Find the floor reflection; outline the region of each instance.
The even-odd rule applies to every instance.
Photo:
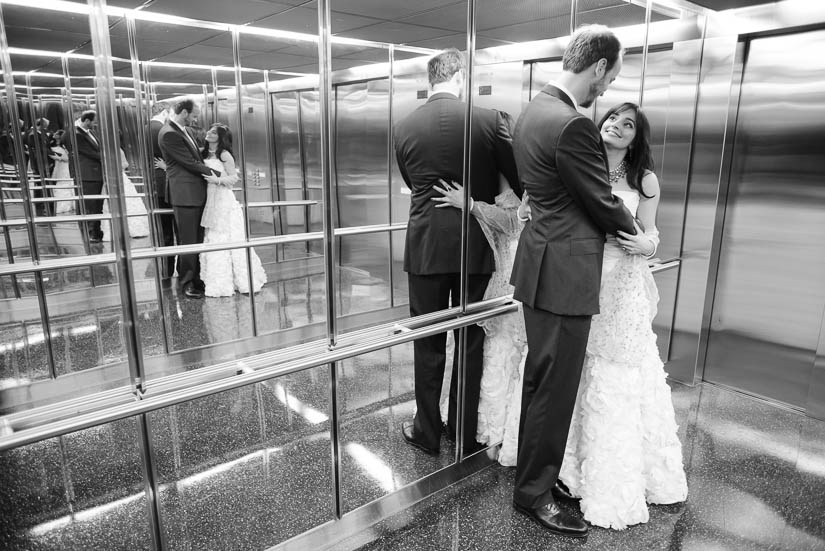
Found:
[[[552,535],[511,509],[514,469],[493,466],[348,540],[328,547],[337,550],[492,550],[510,549],[677,550],[825,550],[825,423],[716,387],[702,385],[692,388],[674,384],[674,402],[684,446],[690,494],[685,504],[650,507],[650,522],[618,532],[594,527],[584,543]]]

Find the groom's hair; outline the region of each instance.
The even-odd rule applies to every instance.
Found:
[[[623,51],[620,41],[607,26],[594,24],[592,25],[585,25],[576,30],[563,54],[563,70],[578,74],[603,58],[607,60],[606,71],[610,71]]]
[[[449,81],[457,72],[466,70],[466,64],[463,56],[461,52],[455,48],[448,48],[428,61],[428,77],[430,86]]]
[[[93,110],[86,110],[81,113],[80,117],[80,121],[82,122],[86,120],[94,121],[96,117],[96,112]]]
[[[192,99],[186,99],[177,102],[173,107],[174,112],[176,115],[181,113],[183,110],[187,110],[191,114],[194,108],[194,103]]]

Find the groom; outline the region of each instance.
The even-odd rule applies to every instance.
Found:
[[[165,199],[172,205],[177,229],[178,244],[182,245],[202,243],[204,234],[201,219],[206,200],[207,186],[203,176],[216,172],[205,165],[194,139],[187,131],[190,122],[197,114],[193,100],[185,99],[176,103],[167,122],[158,133],[158,143],[166,165],[167,190]],[[177,267],[179,282],[186,297],[197,299],[204,297],[204,285],[200,277],[199,253],[179,255]]]
[[[558,81],[549,83],[525,108],[516,127],[513,144],[519,176],[530,199],[531,219],[521,234],[511,277],[515,299],[522,302],[528,342],[528,352],[524,372],[518,455],[513,503],[515,508],[555,533],[576,537],[587,536],[585,522],[559,508],[553,497],[570,497],[558,480],[584,359],[592,315],[599,313],[599,294],[605,234],[615,234],[619,229],[635,235],[634,218],[611,192],[605,149],[595,123],[577,111],[577,105],[586,108],[605,91],[621,70],[623,50],[618,39],[606,26],[594,25],[580,28],[573,36],[563,55],[563,71]]]

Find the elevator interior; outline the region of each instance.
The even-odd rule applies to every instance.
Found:
[[[268,548],[335,521],[355,523],[428,480],[461,466],[461,449],[427,462],[396,448],[399,423],[412,414],[412,339],[515,311],[508,296],[483,304],[463,304],[427,319],[409,320],[402,259],[409,197],[394,161],[390,128],[427,99],[426,59],[450,45],[472,53],[472,104],[509,111],[516,119],[525,103],[559,70],[564,39],[576,25],[599,22],[615,28],[628,49],[621,75],[590,113],[595,118],[615,102],[639,101],[649,115],[662,198],[657,224],[663,237],[654,271],[661,298],[655,327],[671,379],[688,384],[704,380],[765,398],[815,417],[825,418],[823,254],[819,238],[825,219],[821,192],[824,68],[814,52],[822,51],[823,8],[804,14],[794,1],[718,13],[700,3],[599,0],[518,3],[436,0],[412,7],[399,2],[237,2],[213,9],[185,2],[111,2],[51,2],[33,9],[27,2],[2,0],[3,74],[0,121],[7,137],[19,118],[27,129],[43,116],[52,130],[69,129],[84,109],[97,110],[111,215],[103,244],[90,243],[78,222],[87,216],[79,196],[71,214],[56,215],[55,181],[44,173],[27,172],[27,154],[13,138],[2,174],[0,272],[0,402],[4,505],[1,541],[13,548],[55,548],[86,540],[101,548],[217,548]],[[269,281],[261,293],[192,302],[161,276],[161,259],[185,249],[159,246],[159,221],[170,213],[157,204],[147,131],[151,105],[184,97],[196,100],[200,130],[218,121],[230,126],[243,179],[235,191],[248,220],[242,249],[253,247],[264,263]],[[150,237],[129,238],[122,178],[129,177],[149,208]],[[232,516],[232,504],[242,498],[252,504],[245,519]],[[198,533],[204,514],[215,532]],[[125,176],[120,168],[119,147],[129,161]],[[100,530],[104,517],[119,530]]]

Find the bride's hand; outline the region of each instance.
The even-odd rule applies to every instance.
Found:
[[[209,184],[213,184],[217,185],[220,184],[220,179],[219,177],[214,175],[215,174],[211,174],[207,175],[203,175],[203,177],[206,181]]]
[[[523,194],[521,203],[518,208],[517,213],[518,219],[523,222],[525,222],[532,219],[531,207],[530,207],[528,194],[525,191]]]
[[[440,203],[434,208],[453,207],[463,210],[464,204],[464,195],[463,186],[462,186],[456,182],[447,182],[440,178],[439,181],[443,187],[439,187],[438,185],[433,185],[434,189],[441,193],[444,197],[435,197],[430,200]]]

